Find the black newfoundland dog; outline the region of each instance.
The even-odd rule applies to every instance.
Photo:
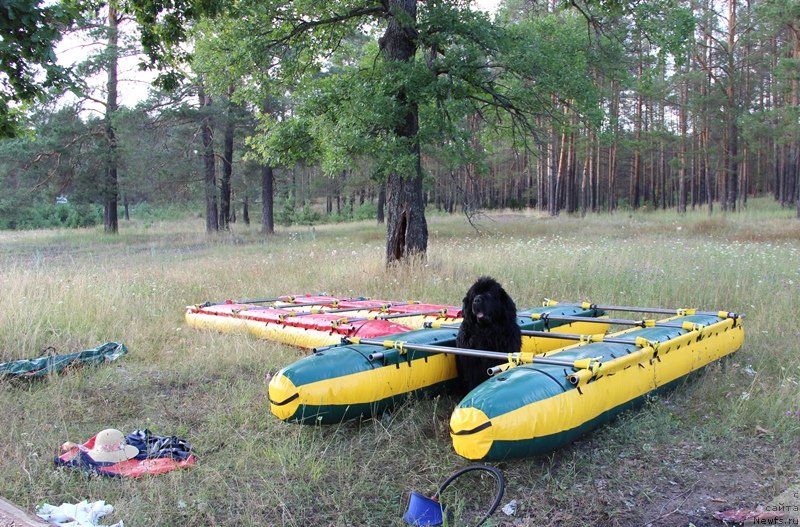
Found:
[[[463,300],[462,314],[463,318],[457,338],[457,347],[500,352],[504,353],[519,352],[521,348],[521,332],[517,322],[516,306],[512,299],[497,281],[490,277],[482,276],[471,286]],[[492,359],[457,356],[457,365],[463,389],[468,392],[488,378],[487,369],[502,362]]]

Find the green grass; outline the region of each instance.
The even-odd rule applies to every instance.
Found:
[[[115,339],[127,343],[131,354],[114,365],[73,371],[34,383],[0,381],[0,404],[6,417],[0,431],[0,494],[24,507],[85,499],[110,501],[129,527],[157,525],[400,525],[409,489],[431,494],[447,475],[468,463],[453,453],[448,433],[448,417],[457,401],[447,397],[409,402],[389,415],[330,427],[294,426],[269,416],[265,376],[300,357],[301,351],[243,336],[190,330],[183,323],[184,306],[204,301],[308,292],[457,304],[475,277],[487,273],[501,281],[520,307],[537,305],[543,297],[603,303],[745,311],[746,346],[675,390],[550,456],[500,463],[509,483],[505,500],[520,502],[516,519],[497,513],[487,525],[643,525],[707,525],[714,509],[763,505],[798,479],[800,418],[786,413],[800,411],[800,308],[800,221],[767,200],[753,200],[743,213],[709,216],[703,209],[680,216],[671,211],[549,218],[532,213],[495,213],[481,219],[478,233],[461,217],[431,215],[428,261],[386,269],[383,263],[384,229],[370,222],[285,229],[265,240],[254,226],[235,225],[233,232],[207,239],[200,219],[122,223],[120,236],[105,236],[101,230],[0,232],[0,289],[5,295],[0,317],[0,361],[35,356],[48,345],[66,353]],[[195,445],[201,461],[191,469],[136,481],[105,480],[55,468],[51,461],[62,441],[80,441],[108,426],[128,431],[147,426],[160,435],[183,435]],[[491,484],[478,478],[459,490],[462,509],[470,491],[491,492]]]

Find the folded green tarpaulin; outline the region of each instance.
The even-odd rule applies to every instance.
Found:
[[[114,342],[110,342],[95,348],[69,354],[61,355],[44,356],[33,359],[26,359],[8,362],[0,363],[0,377],[8,376],[17,377],[37,377],[59,372],[68,366],[74,364],[79,365],[86,364],[97,365],[107,362],[113,361],[126,354],[128,350],[124,344]]]

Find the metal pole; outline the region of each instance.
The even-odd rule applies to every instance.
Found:
[[[209,307],[218,305],[222,305],[230,303],[237,304],[256,304],[283,301],[294,301],[288,299],[293,299],[297,297],[312,296],[328,296],[324,293],[320,293],[316,295],[285,295],[278,297],[264,299],[244,300],[236,300],[217,302],[206,302],[199,307]]]
[[[605,342],[615,344],[638,344],[642,341],[610,338],[604,338],[604,334],[590,335],[582,335],[562,333],[556,333],[548,331],[521,330],[521,335],[526,336],[580,341],[589,343],[594,342]],[[588,321],[592,322],[603,323],[606,319],[587,319],[584,317],[576,317],[581,321]],[[458,329],[459,325],[439,325],[438,329]],[[425,323],[424,327],[428,328],[432,327],[430,323]]]
[[[546,307],[554,306],[569,307],[578,307],[586,309],[593,309],[607,311],[618,311],[639,312],[665,314],[680,315],[678,316],[692,315],[717,316],[721,318],[744,318],[745,314],[740,314],[733,312],[720,311],[716,312],[708,311],[699,311],[693,308],[682,308],[678,309],[664,308],[648,308],[629,306],[600,305],[587,302],[581,303],[562,303],[545,298],[543,305]]]
[[[589,343],[598,342],[603,342],[615,344],[638,345],[644,341],[640,340],[634,340],[610,338],[605,338],[605,334],[591,335],[583,335],[556,333],[551,332],[527,330],[521,330],[521,334],[524,336],[529,336],[545,338],[552,338],[585,342]]]
[[[338,304],[340,302],[357,301],[367,300],[362,297],[354,297],[356,298],[341,299],[337,299],[329,301],[323,302],[294,303],[288,302],[288,305],[277,308],[278,309],[286,309],[298,307],[321,306]]]
[[[439,309],[440,310],[432,310],[415,312],[397,313],[382,315],[378,315],[371,317],[360,317],[347,319],[343,319],[340,321],[334,321],[335,323],[340,324],[370,320],[386,320],[398,318],[404,318],[427,315],[437,314],[441,315],[443,310]]]
[[[585,322],[589,321],[606,324],[617,325],[623,325],[634,326],[643,328],[652,327],[660,327],[683,328],[683,323],[659,322],[655,320],[638,320],[622,319],[604,318],[588,319],[584,317],[564,315],[550,315],[549,313],[533,314],[529,316],[534,320],[543,320],[546,324],[548,320],[574,322]]]
[[[403,303],[399,303],[377,304],[373,306],[364,306],[353,308],[347,308],[333,309],[322,311],[313,311],[306,313],[298,313],[291,316],[296,317],[301,317],[320,314],[332,314],[346,312],[377,310],[381,310],[393,307],[411,305],[415,304],[417,302],[407,302]]]
[[[401,341],[389,340],[362,339],[350,337],[345,337],[343,341],[350,344],[362,344],[378,346],[385,348],[450,354],[470,357],[496,359],[502,361],[507,361],[518,358],[520,354],[519,352],[508,354],[499,352],[433,345],[418,344],[414,344]],[[570,367],[574,367],[574,361],[570,361],[546,358],[534,357],[533,362],[535,363]],[[368,356],[369,360],[381,360],[385,355],[379,351]]]

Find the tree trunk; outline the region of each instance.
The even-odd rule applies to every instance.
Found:
[[[262,208],[262,233],[266,235],[269,234],[274,234],[274,181],[273,168],[270,166],[262,166],[261,170]]]
[[[245,225],[250,225],[249,208],[249,200],[246,194],[243,199],[242,215],[242,219]]]
[[[641,94],[637,94],[636,99],[636,113],[634,117],[634,154],[631,171],[629,190],[629,204],[633,210],[637,210],[640,204],[641,166],[641,147],[642,125],[642,108],[643,98]]]
[[[608,200],[607,207],[609,214],[615,210],[617,205],[616,188],[617,145],[619,133],[619,120],[620,98],[619,87],[617,81],[612,81],[611,90],[611,115],[612,141],[609,150],[608,173]]]
[[[561,135],[559,152],[558,156],[557,173],[555,181],[554,214],[552,215],[557,215],[566,203],[566,182],[568,170],[567,164],[568,162],[568,139],[565,131]]]
[[[231,97],[234,92],[234,87],[230,86],[228,91],[227,104],[228,104],[223,143],[223,172],[220,184],[220,228],[227,231],[233,219],[231,206],[232,188],[232,166],[234,147],[234,131],[235,127],[234,118],[235,109]]]
[[[642,113],[643,107],[643,95],[639,89],[636,95],[634,122],[634,157],[632,163],[629,190],[629,205],[633,210],[637,210],[640,205],[641,177],[642,170],[641,167],[642,160],[641,151],[642,125],[643,117]],[[641,35],[639,35],[637,48],[638,58],[637,74],[639,79],[643,79],[643,59],[642,40]]]
[[[737,119],[738,114],[735,95],[735,78],[734,73],[736,65],[734,52],[736,21],[736,0],[728,0],[728,8],[727,73],[727,85],[726,89],[727,103],[727,148],[726,199],[727,203],[726,210],[735,211],[738,194],[738,149],[739,133]]]
[[[678,212],[683,213],[687,212],[686,195],[687,135],[687,116],[688,94],[688,81],[685,76],[681,80],[680,91],[679,114],[680,143],[679,148],[678,192]]]
[[[713,185],[714,177],[712,177],[710,150],[711,146],[710,135],[709,115],[710,109],[708,103],[704,103],[702,109],[703,113],[702,120],[702,133],[701,131],[704,170],[706,190],[706,196],[708,207],[708,214],[710,217],[713,213],[714,190]],[[704,102],[711,91],[712,73],[709,68],[702,84],[700,94]],[[704,60],[708,65],[711,55],[711,37],[709,33],[705,35],[704,56]]]
[[[794,196],[797,218],[800,219],[800,138],[796,134],[791,143],[790,158],[790,166],[793,173],[794,181]],[[796,21],[790,25],[790,32],[792,37],[793,47],[792,56],[796,64],[800,64],[800,22]],[[792,79],[791,88],[791,103],[792,107],[796,108],[800,107],[800,79],[796,76]]]
[[[404,109],[405,114],[401,123],[396,126],[395,133],[401,141],[408,145],[408,153],[415,159],[413,171],[408,175],[393,171],[389,174],[387,184],[387,230],[386,261],[387,265],[414,256],[425,257],[428,238],[427,223],[425,217],[423,194],[423,182],[419,138],[419,109],[417,103],[410,100],[404,88],[400,88],[395,96],[397,104]],[[388,25],[379,43],[382,56],[391,68],[394,63],[411,63],[416,53],[416,41],[418,34],[414,27],[417,17],[417,0],[387,0],[389,11]]]
[[[385,222],[384,210],[386,202],[386,189],[385,185],[381,184],[379,191],[377,206],[377,224],[384,224]]]
[[[210,108],[212,104],[212,98],[206,94],[202,79],[198,85],[198,97],[200,106],[201,114],[200,130],[202,139],[203,149],[205,191],[206,213],[206,233],[218,232],[219,226],[217,205],[216,188],[215,157],[213,145],[213,122],[210,113]]]
[[[118,67],[119,50],[118,45],[118,13],[114,2],[110,2],[108,6],[108,41],[107,46],[108,56],[106,112],[105,119],[105,131],[108,144],[108,156],[105,176],[104,193],[104,229],[106,233],[118,234],[118,180],[117,141],[113,121],[115,112],[117,111]]]
[[[580,212],[582,216],[585,216],[590,200],[589,195],[591,192],[591,179],[593,155],[592,146],[593,148],[593,138],[590,132],[587,138],[587,151],[585,156],[581,179],[580,190]]]
[[[554,216],[558,214],[557,184],[557,178],[558,168],[556,160],[557,154],[556,146],[558,142],[558,136],[553,123],[551,123],[552,130],[551,133],[551,140],[547,145],[547,153],[546,157],[547,163],[546,169],[547,173],[547,194],[548,212],[550,216]]]

